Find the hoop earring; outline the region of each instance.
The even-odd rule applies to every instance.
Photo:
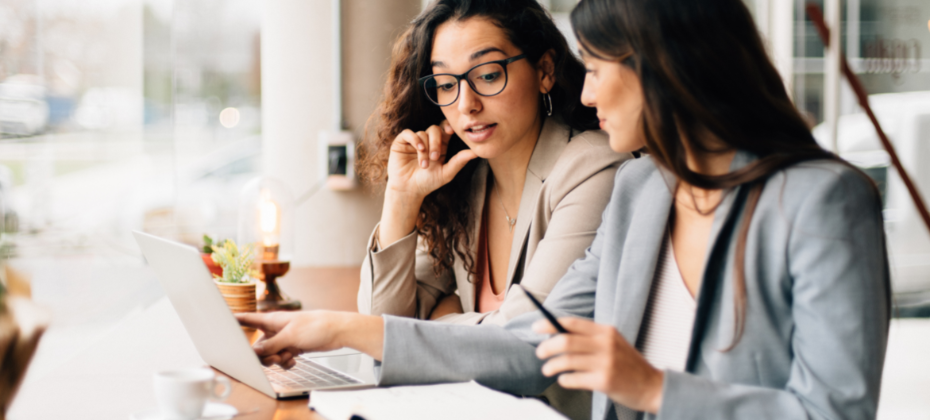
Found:
[[[553,109],[551,97],[549,93],[546,93],[544,97],[543,98],[544,105],[546,106],[546,112],[547,116],[551,116],[552,114]]]

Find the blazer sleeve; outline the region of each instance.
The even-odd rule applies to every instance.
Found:
[[[374,230],[368,242],[367,254],[362,266],[358,299],[358,309],[360,313],[374,315],[393,315],[423,319],[427,318],[439,299],[451,293],[456,287],[451,275],[447,272],[439,276],[435,275],[432,264],[432,259],[418,244],[418,235],[414,232],[383,249],[377,246],[378,225]]]
[[[779,419],[798,418],[821,419],[875,419],[891,310],[889,273],[879,198],[861,174],[843,168],[839,174],[827,173],[805,187],[811,190],[795,213],[786,251],[791,279],[792,313],[794,328],[791,345],[794,356],[785,389],[723,383],[686,373],[666,372],[659,419]]]
[[[554,382],[556,378],[547,378],[541,374],[542,361],[535,356],[535,347],[548,337],[533,333],[530,326],[543,315],[534,310],[516,317],[502,326],[485,324],[475,326],[421,321],[390,316],[384,316],[385,330],[382,364],[380,368],[379,385],[420,384],[474,380],[492,388],[522,395],[537,395]],[[594,240],[581,259],[574,262],[546,299],[546,307],[557,316],[593,317],[597,279],[608,223],[606,219],[619,196],[615,193],[603,214],[604,220],[598,228]]]

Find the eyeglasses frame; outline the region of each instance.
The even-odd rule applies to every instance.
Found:
[[[449,106],[455,103],[460,95],[461,88],[460,83],[464,79],[474,93],[484,97],[490,97],[498,95],[503,92],[509,82],[509,74],[507,68],[509,64],[524,58],[526,58],[526,54],[519,54],[519,55],[505,59],[486,62],[475,65],[463,73],[458,75],[447,73],[430,74],[417,79],[420,85],[428,99],[436,105],[442,107]],[[472,81],[465,77],[473,70],[477,68],[489,64],[499,64],[504,68],[505,81],[504,85],[499,92],[487,95],[479,93],[476,87]],[[425,84],[427,80],[436,76],[450,76],[456,79],[456,83],[459,87],[456,92],[456,97],[449,103],[445,105],[440,105],[426,94],[426,88]]]

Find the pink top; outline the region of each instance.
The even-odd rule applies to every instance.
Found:
[[[489,260],[487,229],[487,203],[482,217],[477,250],[476,261],[477,274],[476,279],[478,282],[476,289],[476,311],[480,313],[485,313],[497,310],[501,305],[505,296],[505,290],[495,294],[493,289],[491,275]]]

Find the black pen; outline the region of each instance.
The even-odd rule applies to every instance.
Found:
[[[527,296],[532,302],[542,313],[555,328],[561,333],[569,333],[556,319],[550,312],[543,307],[543,305],[524,288],[520,285],[517,285]]]

